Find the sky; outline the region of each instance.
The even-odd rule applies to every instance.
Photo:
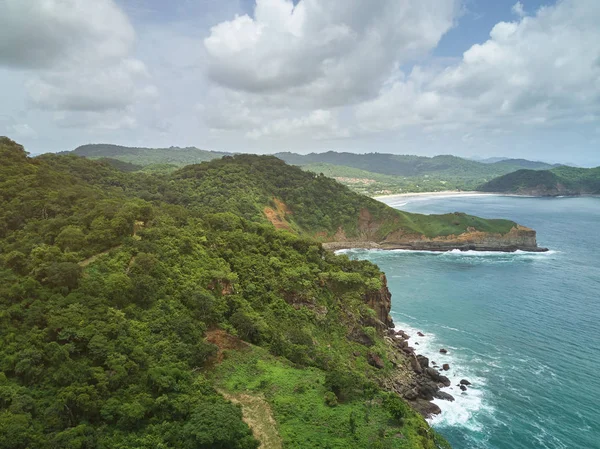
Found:
[[[151,147],[190,146],[212,150],[253,153],[344,151],[364,153],[377,152],[424,155],[451,154],[467,157],[517,157],[587,166],[600,166],[600,0],[583,0],[352,0],[0,0],[0,135],[7,135],[34,153],[69,150],[89,142]]]

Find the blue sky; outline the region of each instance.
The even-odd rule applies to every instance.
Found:
[[[589,166],[600,165],[600,26],[600,3],[596,0],[484,0],[294,0],[71,0],[43,2],[39,0],[7,0],[0,5],[0,82],[5,87],[0,108],[0,132],[24,144],[32,152],[69,150],[84,143],[103,142],[140,146],[195,146],[208,149],[268,153],[280,151],[318,151],[389,152],[401,154],[521,157]]]

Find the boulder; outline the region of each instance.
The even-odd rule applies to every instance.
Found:
[[[443,364],[442,368],[445,372],[446,371],[450,370],[450,365],[448,363],[444,363],[446,364]]]
[[[417,355],[416,357],[422,369],[427,369],[429,366],[429,359],[426,357],[421,355]]]
[[[425,335],[421,332],[417,332],[417,335],[420,337],[424,337]]]
[[[464,379],[461,379],[460,381],[460,385],[470,386],[471,384],[468,380]]]
[[[414,400],[418,398],[419,397],[419,393],[415,387],[404,392],[403,397],[407,400]]]
[[[446,354],[449,352],[445,349],[443,348],[438,351],[442,354]]]
[[[438,382],[442,384],[446,387],[448,387],[451,385],[451,381],[445,376],[441,375],[440,374]]]
[[[413,354],[412,355],[410,358],[409,356],[410,360],[411,367],[413,371],[419,374],[421,374],[423,369],[421,364],[417,357]]]
[[[417,400],[411,403],[411,404],[415,410],[421,414],[425,419],[430,418],[436,415],[441,413],[441,409],[435,404],[426,400],[419,399]]]
[[[402,338],[403,339],[407,340],[411,337],[402,330],[398,330],[397,332],[396,330],[396,336],[398,336]]]
[[[370,347],[374,345],[373,339],[361,328],[356,328],[347,336],[350,340],[365,346]]]
[[[372,366],[378,369],[383,369],[384,367],[384,363],[380,356],[371,352],[369,352],[367,356],[367,362]]]
[[[419,387],[418,393],[420,398],[427,400],[433,400],[436,396],[438,392],[439,389],[435,383],[428,382],[421,385]]]
[[[456,399],[453,396],[448,393],[442,391],[438,391],[435,396],[436,398],[452,402]]]
[[[460,389],[463,391],[467,391],[467,386],[463,385],[460,385]]]

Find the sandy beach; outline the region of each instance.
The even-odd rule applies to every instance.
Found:
[[[470,196],[488,196],[499,195],[495,193],[491,193],[475,191],[440,191],[438,192],[418,192],[398,194],[375,196],[373,198],[386,203],[396,199],[400,200],[423,199],[434,197],[447,197]]]

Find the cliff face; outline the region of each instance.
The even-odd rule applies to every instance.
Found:
[[[358,218],[358,235],[349,237],[341,228],[332,236],[330,241],[322,244],[326,249],[335,250],[355,248],[376,249],[400,249],[438,251],[461,250],[498,251],[512,252],[517,250],[534,251],[546,251],[547,249],[537,247],[536,231],[526,227],[516,224],[503,233],[482,231],[471,226],[467,227],[463,232],[454,234],[432,237],[403,228],[386,233],[389,224],[376,219],[364,208]],[[461,214],[457,213],[457,216],[460,220]]]
[[[547,248],[541,248],[537,246],[536,231],[526,227],[518,225],[505,234],[483,232],[471,229],[464,233],[456,235],[443,236],[431,238],[418,234],[405,233],[400,231],[389,234],[382,241],[375,241],[355,239],[347,239],[343,241],[328,242],[323,244],[325,248],[333,251],[343,249],[357,248],[372,249],[397,249],[439,251],[461,250],[496,251],[511,252],[519,250],[539,252],[547,251]]]
[[[391,294],[388,288],[386,276],[383,273],[381,276],[382,286],[379,290],[367,293],[364,298],[365,302],[376,312],[377,319],[387,328],[393,327],[394,325],[390,315],[391,305]]]
[[[430,238],[420,235],[414,235],[398,233],[392,233],[379,243],[381,249],[404,249],[446,251],[455,249],[464,250],[499,251],[514,251],[519,250],[540,251],[545,249],[537,247],[536,231],[522,226],[515,226],[507,234],[481,232],[471,228],[466,233]]]

